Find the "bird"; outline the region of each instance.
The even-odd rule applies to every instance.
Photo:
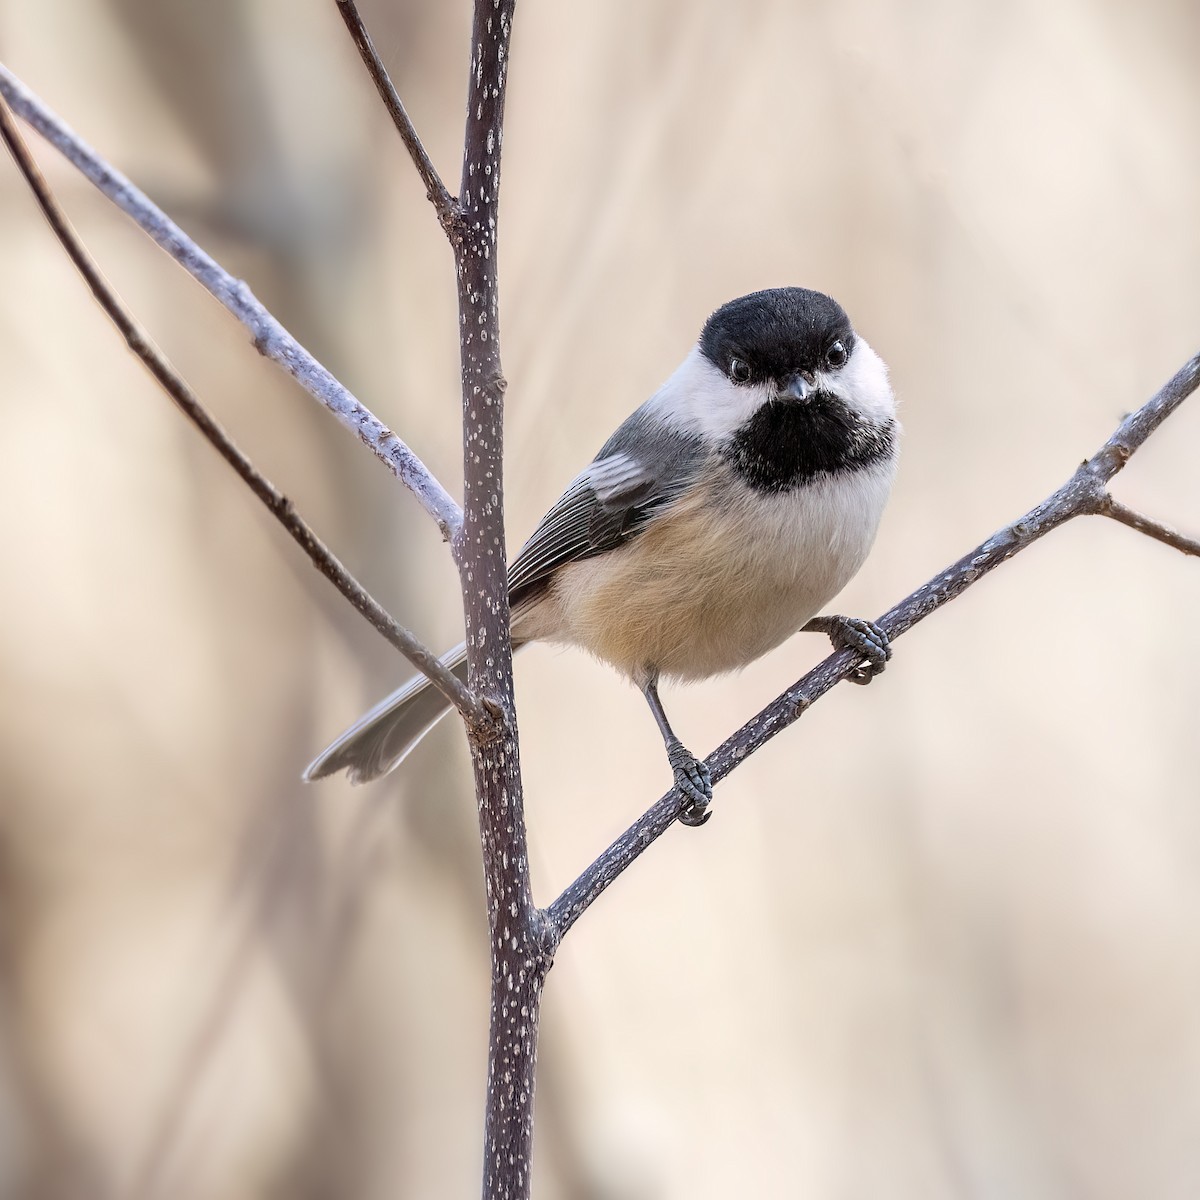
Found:
[[[739,670],[802,629],[826,634],[837,648],[852,647],[861,658],[852,678],[864,684],[882,671],[892,652],[886,632],[869,620],[819,613],[841,590],[867,558],[894,481],[900,430],[887,368],[833,298],[807,288],[778,286],[725,302],[709,316],[689,353],[661,387],[625,420],[548,511],[507,570],[513,649],[537,640],[579,647],[616,669],[641,690],[660,730],[686,825],[702,825],[711,814],[712,783],[709,768],[676,737],[659,696],[659,680],[694,681]],[[395,769],[451,705],[420,675],[382,700],[319,754],[302,774],[308,782],[344,771],[355,784],[377,779]],[[461,644],[442,660],[465,680],[466,650]]]

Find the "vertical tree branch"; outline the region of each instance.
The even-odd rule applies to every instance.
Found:
[[[681,799],[669,792],[543,913],[533,907],[514,712],[502,497],[503,377],[500,358],[496,251],[504,99],[514,0],[475,0],[461,198],[448,221],[450,198],[419,142],[365,35],[351,0],[338,0],[390,105],[453,245],[458,278],[466,504],[462,520],[451,500],[410,451],[363,409],[260,308],[243,283],[227,275],[127,182],[72,135],[0,66],[0,93],[253,330],[260,350],[275,358],[336,411],[411,485],[453,541],[465,600],[470,693],[461,693],[451,676],[447,693],[469,718],[484,706],[498,722],[467,721],[477,793],[492,959],[491,1012],[483,1187],[485,1200],[524,1200],[530,1193],[534,1085],[541,992],[558,941],[598,896],[676,819]],[[1054,528],[1082,514],[1103,514],[1189,554],[1200,554],[1200,543],[1130,510],[1107,494],[1105,485],[1163,420],[1200,384],[1200,355],[1185,366],[1052,496],[922,587],[880,619],[894,638]],[[229,442],[102,285],[72,235],[63,241],[134,349],[176,400],[315,559],[315,538],[285,500]],[[858,656],[845,649],[831,656],[730,737],[709,759],[714,780],[723,778],[853,670]],[[37,178],[0,100],[0,130],[32,181]],[[338,564],[325,553],[327,573]]]
[[[456,545],[465,605],[469,685],[476,694],[491,700],[505,715],[503,735],[490,741],[482,730],[471,733],[491,945],[492,973],[483,1193],[487,1200],[520,1200],[529,1196],[535,1066],[542,986],[551,960],[542,920],[531,895],[520,767],[514,714],[503,509],[503,410],[505,387],[500,357],[496,251],[504,100],[514,0],[475,0],[461,188],[461,240],[456,244],[464,429],[464,520]]]

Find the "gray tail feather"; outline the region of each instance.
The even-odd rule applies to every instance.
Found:
[[[424,736],[452,707],[424,675],[418,675],[384,699],[344,732],[305,769],[302,777],[307,783],[346,770],[351,784],[364,783],[386,775],[398,766]],[[441,659],[457,677],[465,682],[466,674],[465,646],[461,644]]]

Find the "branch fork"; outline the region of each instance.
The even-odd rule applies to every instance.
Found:
[[[104,162],[1,65],[0,131],[50,223],[95,295],[139,359],[351,603],[455,704],[465,721],[475,774],[493,965],[484,1167],[486,1200],[529,1197],[534,1083],[541,990],[559,942],[587,908],[678,818],[684,802],[674,789],[659,799],[544,910],[532,902],[512,690],[510,631],[503,546],[502,475],[503,404],[507,386],[500,364],[496,264],[500,153],[509,44],[515,0],[475,0],[460,200],[452,196],[432,163],[351,0],[334,1],[400,135],[453,250],[459,289],[464,447],[465,512],[400,438],[369,412],[260,305],[244,282],[229,275],[125,178]],[[467,686],[371,599],[296,513],[293,504],[251,465],[117,300],[73,232],[16,132],[9,104],[251,330],[258,351],[280,364],[368,445],[415,494],[450,543],[462,579],[468,647],[487,645],[487,655],[469,651]],[[1189,555],[1200,555],[1200,543],[1130,509],[1110,495],[1106,485],[1154,430],[1200,385],[1198,354],[1141,408],[1127,417],[1106,443],[1045,501],[995,534],[889,610],[876,622],[893,640],[1051,530],[1081,515],[1103,515]],[[856,670],[861,655],[844,648],[832,653],[727,739],[706,761],[714,782],[721,780]]]

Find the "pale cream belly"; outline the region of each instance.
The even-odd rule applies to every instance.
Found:
[[[828,603],[860,566],[870,548],[890,483],[890,471],[852,482],[834,481],[805,493],[763,497],[747,493],[742,503],[715,504],[702,497],[693,498],[618,550],[562,567],[543,603],[518,625],[521,635],[579,645],[640,682],[652,671],[680,679],[696,679],[740,668],[781,643]]]

